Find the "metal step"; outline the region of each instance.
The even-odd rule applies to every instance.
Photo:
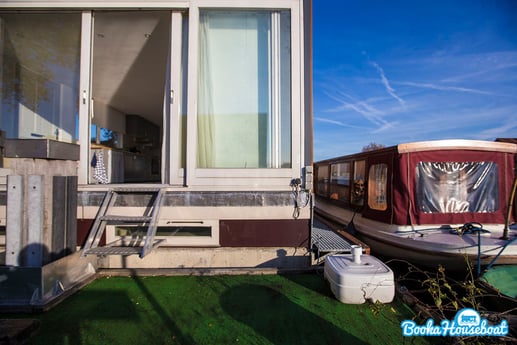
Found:
[[[129,247],[116,246],[112,247],[97,247],[89,249],[85,251],[85,254],[91,254],[100,256],[117,255],[139,255],[142,249],[142,247]]]
[[[113,188],[113,192],[120,193],[155,193],[159,192],[161,188],[157,187],[116,187],[118,188]]]
[[[147,223],[151,221],[152,217],[150,216],[134,216],[112,215],[105,215],[100,217],[100,220],[104,221],[113,222],[134,223]]]

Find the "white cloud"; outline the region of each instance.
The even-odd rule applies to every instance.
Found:
[[[346,93],[335,88],[330,92],[327,90],[323,90],[323,93],[333,100],[337,102],[338,106],[326,110],[326,112],[341,113],[348,110],[351,110],[361,115],[371,123],[380,128],[389,126],[389,122],[383,118],[384,113],[371,104],[371,101],[366,100],[358,100]]]
[[[390,95],[392,97],[397,100],[402,107],[405,107],[406,104],[404,100],[398,96],[394,89],[391,87],[390,83],[385,74],[384,71],[376,62],[370,61],[371,65],[376,68],[380,75],[381,79],[382,82],[386,90]]]
[[[449,86],[430,83],[421,83],[404,81],[402,82],[396,82],[397,84],[402,85],[411,86],[419,88],[430,89],[442,91],[454,91],[461,92],[478,94],[493,95],[493,93],[491,92],[469,88],[454,86]]]
[[[355,127],[344,123],[341,121],[336,120],[327,118],[318,117],[314,116],[316,117],[313,117],[314,121],[331,124],[336,125],[343,127]]]
[[[514,135],[509,137],[515,137],[515,133],[517,128],[517,115],[516,117],[507,121],[507,122],[495,127],[489,128],[482,130],[477,135],[476,133],[475,138],[483,140],[492,140],[499,137],[508,137],[510,132]]]

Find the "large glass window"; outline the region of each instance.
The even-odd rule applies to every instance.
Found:
[[[291,168],[291,68],[290,15],[289,11],[243,10],[201,10],[200,15],[199,46],[199,60],[197,141],[198,146],[197,167],[202,168]]]
[[[427,213],[454,213],[477,212],[493,212],[499,209],[498,178],[498,165],[493,162],[419,162],[416,167],[416,186],[417,200],[420,211]]]
[[[43,138],[72,142],[77,140],[78,99],[81,17],[80,13],[2,13],[0,19],[0,128],[5,131],[8,138],[36,139]]]

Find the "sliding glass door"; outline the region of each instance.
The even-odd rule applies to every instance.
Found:
[[[291,150],[290,41],[290,18],[289,11],[252,10],[200,10],[199,23],[199,63],[197,133],[197,168],[291,168]]]
[[[90,148],[87,157],[89,171],[87,179],[90,184],[123,183],[180,183],[178,148],[181,143],[177,138],[182,134],[179,129],[181,93],[182,14],[170,11],[95,11],[92,15],[92,36],[91,69],[89,105],[89,139],[87,143]],[[171,176],[170,171],[174,164],[176,176]]]

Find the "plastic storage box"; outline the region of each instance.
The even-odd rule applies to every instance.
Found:
[[[392,270],[381,261],[373,256],[367,255],[356,256],[350,255],[331,255],[326,258],[324,269],[324,276],[330,284],[331,290],[338,300],[344,303],[351,304],[361,304],[370,299],[375,302],[389,303],[393,300],[395,293],[394,275]]]

